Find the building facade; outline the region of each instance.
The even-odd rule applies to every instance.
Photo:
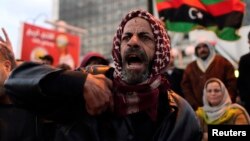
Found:
[[[246,0],[244,1],[246,5],[246,9],[243,21],[243,26],[249,26],[250,22],[250,1],[248,0]]]
[[[96,51],[102,54],[108,58],[111,58],[112,41],[117,27],[122,18],[126,13],[132,9],[137,8],[147,9],[148,5],[147,0],[59,0],[59,19],[64,21],[71,25],[85,29],[87,32],[81,35],[81,56],[83,56],[87,53],[92,51]]]

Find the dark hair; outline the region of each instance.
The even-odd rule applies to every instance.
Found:
[[[11,62],[11,70],[15,68],[16,67],[16,63],[15,58],[13,52],[6,47],[1,45],[0,46],[0,59],[7,60]]]
[[[48,55],[45,55],[41,57],[38,57],[42,60],[46,60],[52,63],[50,64],[53,64],[54,60],[52,56],[47,54]]]
[[[66,70],[71,70],[71,67],[67,64],[63,63],[58,65],[55,67],[60,68]]]

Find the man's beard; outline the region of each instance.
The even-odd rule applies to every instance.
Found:
[[[145,81],[145,79],[146,81],[149,75],[149,70],[148,68],[143,71],[144,72],[137,73],[133,71],[128,71],[130,70],[124,69],[122,71],[122,80],[129,84],[138,84]]]
[[[126,61],[123,61],[122,76],[122,80],[129,84],[138,84],[147,80],[150,73],[150,69],[151,63],[149,63],[149,60],[145,52],[137,48],[129,48],[125,53],[125,57],[122,59]],[[127,67],[126,69],[127,62],[128,64],[128,59],[126,59],[126,55],[131,54],[131,53],[135,54],[140,58],[142,62],[145,67],[144,70],[140,71],[141,72],[130,70]]]
[[[203,57],[199,57],[204,61],[209,57],[207,56],[201,56]]]
[[[210,54],[210,52],[201,52],[200,58],[205,61],[209,56]]]

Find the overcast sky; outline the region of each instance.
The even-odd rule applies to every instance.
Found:
[[[46,20],[51,20],[52,18],[52,1],[54,0],[0,0],[0,27],[3,27],[8,33],[10,39],[11,39],[16,57],[18,58],[20,57],[20,53],[17,48],[21,47],[20,46],[19,44],[21,35],[20,31],[22,23],[22,22],[26,22],[37,25],[46,27],[50,27],[51,26],[44,22]],[[2,31],[0,31],[0,35],[3,36]]]

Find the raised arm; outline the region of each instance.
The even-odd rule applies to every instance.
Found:
[[[111,85],[111,81],[107,79],[104,75],[100,76],[96,76],[78,71],[68,71],[57,69],[44,65],[33,63],[24,63],[13,71],[8,79],[5,84],[7,94],[11,96],[15,103],[19,105],[29,109],[42,115],[50,115],[52,114],[58,116],[61,114],[68,115],[73,115],[77,113],[85,113],[86,110],[88,114],[95,115],[100,114],[110,106],[112,97],[110,89]]]

